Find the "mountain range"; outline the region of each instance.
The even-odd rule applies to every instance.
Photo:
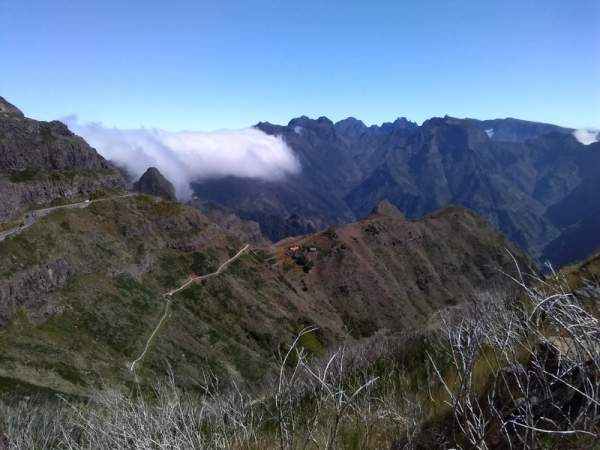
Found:
[[[310,233],[336,223],[345,223],[365,217],[378,202],[386,199],[410,218],[417,218],[448,205],[461,205],[476,211],[497,227],[541,264],[548,261],[557,266],[583,259],[600,245],[600,235],[594,231],[600,219],[600,202],[596,199],[600,188],[600,143],[583,144],[574,135],[576,130],[553,125],[507,118],[492,120],[459,119],[449,116],[427,120],[420,126],[403,118],[378,126],[367,126],[359,120],[350,118],[334,123],[325,117],[314,119],[303,117],[292,120],[285,126],[261,122],[255,126],[267,134],[281,136],[294,151],[302,167],[302,171],[279,182],[230,177],[198,181],[192,185],[198,196],[229,209],[242,217],[259,223],[263,234],[276,241],[288,236]]]
[[[582,144],[571,129],[514,120],[431,119],[420,126],[405,119],[369,128],[358,120],[296,119],[285,127],[262,123],[257,128],[283,139],[297,156],[303,171],[280,181],[228,178],[194,182],[195,195],[190,201],[178,202],[174,186],[157,167],[150,167],[136,180],[59,122],[34,121],[0,97],[0,448],[147,448],[187,436],[195,441],[176,448],[296,448],[282,444],[285,433],[307,433],[295,442],[320,448],[481,448],[506,449],[532,433],[506,424],[533,423],[540,443],[526,448],[590,448],[597,439],[598,347],[597,343],[600,252],[583,262],[540,275],[535,265],[547,257],[559,266],[593,252],[598,243],[599,211],[597,197],[600,169],[598,143]]]
[[[33,121],[5,101],[0,117],[0,198],[5,199],[0,234],[0,389],[11,393],[58,392],[84,397],[101,386],[149,385],[171,368],[178,384],[192,388],[205,371],[240,381],[258,382],[273,368],[274,358],[304,326],[317,326],[319,331],[303,344],[313,355],[322,355],[340,342],[358,342],[376,335],[407,333],[428,325],[437,311],[458,306],[489,287],[503,289],[513,283],[504,273],[516,274],[516,266],[529,267],[532,261],[488,222],[466,207],[454,206],[432,212],[417,220],[407,218],[391,202],[379,201],[362,220],[333,226],[274,244],[263,237],[256,223],[243,220],[225,208],[200,198],[186,205],[173,200],[173,186],[153,167],[135,183],[61,123]],[[350,189],[352,176],[359,179],[359,164],[347,162],[348,178],[338,169],[334,180]],[[313,176],[323,189],[332,185],[323,166]],[[313,225],[316,230],[353,212],[349,209]],[[322,134],[330,132],[329,122],[322,121]],[[410,123],[398,122],[392,128],[414,127]],[[291,131],[300,140],[302,130]],[[332,197],[331,206],[336,207],[338,197]],[[339,156],[333,149],[331,163]],[[346,142],[336,150],[346,151]]]
[[[195,183],[196,198],[185,204],[175,201],[173,185],[155,168],[150,168],[136,182],[59,122],[33,121],[2,98],[0,120],[0,390],[49,391],[85,396],[102,384],[149,383],[170,367],[177,375],[177,384],[192,386],[203,370],[240,380],[256,382],[272,369],[273,357],[305,326],[319,327],[305,347],[318,356],[341,342],[357,342],[379,335],[405,334],[430,325],[438,311],[456,308],[485,291],[509,288],[518,267],[527,271],[534,264],[524,250],[539,260],[549,255],[554,261],[570,261],[592,252],[597,243],[599,150],[597,143],[582,145],[569,129],[511,119],[483,122],[469,119],[433,118],[420,126],[405,119],[369,128],[354,118],[334,124],[327,119],[296,118],[286,126],[257,124],[265,133],[281,136],[297,155],[303,171],[280,182],[229,178]]]

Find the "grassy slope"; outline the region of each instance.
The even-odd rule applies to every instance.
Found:
[[[561,270],[565,275],[570,286],[574,289],[580,288],[585,285],[586,281],[598,281],[600,278],[600,250],[586,260],[578,264],[566,267]]]
[[[293,242],[318,251],[305,253],[314,264],[308,275],[297,269],[288,271],[288,277],[294,285],[299,285],[318,301],[324,312],[343,318],[348,331],[355,337],[364,337],[381,328],[400,330],[423,325],[434,311],[459,304],[479,289],[505,285],[508,280],[498,269],[514,272],[515,268],[507,249],[515,255],[522,268],[528,266],[529,260],[507,240],[502,237],[488,224],[466,209],[457,207],[447,209],[418,220],[407,220],[387,215],[377,215],[362,221],[329,229],[325,232],[296,239],[288,239],[279,243],[280,253]],[[292,262],[284,260],[284,268],[293,266]]]
[[[493,269],[512,265],[502,250],[506,244],[492,229],[461,208],[432,216],[422,222],[382,216],[302,239],[320,248],[309,256],[315,264],[307,273],[285,253],[285,244],[245,254],[220,275],[176,294],[168,319],[162,326],[136,373],[142,383],[151,381],[171,367],[182,385],[194,385],[207,369],[251,382],[260,381],[280,348],[304,325],[317,324],[321,330],[304,344],[313,354],[349,335],[360,339],[382,328],[397,331],[425,325],[432,311],[462,301],[459,296],[449,301],[448,290],[468,291],[481,286],[498,274]],[[193,272],[208,273],[238,251],[243,244],[196,210],[176,204],[139,196],[95,204],[85,209],[56,211],[17,237],[0,243],[0,279],[13,280],[28,272],[34,280],[45,273],[49,264],[58,261],[67,267],[64,284],[25,299],[14,312],[10,324],[0,335],[0,376],[9,384],[15,380],[68,393],[83,394],[103,383],[129,384],[135,381],[127,366],[139,355],[164,310],[163,293],[183,282]],[[407,242],[411,235],[426,235],[421,241]],[[26,283],[22,289],[32,291]]]
[[[78,271],[69,275],[65,286],[48,295],[47,304],[37,312],[20,308],[11,324],[0,336],[1,375],[67,392],[80,393],[99,383],[126,382],[133,380],[126,367],[140,352],[147,337],[163,312],[163,293],[185,279],[194,268],[210,270],[243,244],[223,234],[194,210],[183,209],[179,205],[138,197],[93,206],[85,210],[57,211],[18,237],[0,244],[2,277],[9,277],[20,271],[42,266],[49,260],[64,256]],[[150,378],[158,372],[164,374],[166,361],[182,376],[197,376],[197,367],[211,368],[219,372],[227,370],[247,376],[259,373],[271,351],[270,335],[257,328],[251,338],[241,328],[245,318],[259,315],[263,320],[273,314],[261,307],[260,280],[255,267],[260,261],[245,255],[228,269],[236,276],[232,282],[228,274],[181,292],[173,303],[172,314],[141,367],[140,376]],[[249,304],[233,304],[230,290],[254,290],[257,300]],[[205,254],[206,267],[198,266],[198,254]],[[53,311],[48,320],[43,317],[47,311]],[[277,325],[273,324],[271,333],[276,335]]]

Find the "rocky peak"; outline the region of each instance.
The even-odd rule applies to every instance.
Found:
[[[404,117],[400,117],[393,122],[387,122],[382,124],[380,128],[383,132],[391,133],[397,130],[413,129],[419,126],[414,122],[410,121]]]
[[[481,148],[482,145],[486,145],[490,138],[489,130],[487,131],[477,122],[470,119],[465,119],[457,118],[446,115],[442,118],[438,117],[430,119],[424,122],[420,128],[422,136],[428,138],[435,137],[438,143],[438,146],[444,149],[454,149],[460,151],[476,148]]]
[[[336,133],[335,127],[332,121],[326,117],[322,116],[317,119],[313,119],[303,116],[302,117],[293,119],[288,123],[288,127],[295,131],[297,133],[306,130],[312,132],[321,139],[330,140],[334,138]]]
[[[16,107],[2,97],[0,95],[0,114],[11,115],[15,115],[20,117],[24,117],[24,114]]]
[[[384,216],[404,219],[405,217],[399,209],[387,200],[382,200],[374,207],[368,217],[371,218]]]
[[[171,182],[170,182],[162,175],[158,169],[154,167],[150,167],[140,178],[133,186],[135,190],[149,195],[161,197],[167,200],[174,201],[176,200],[175,190]]]
[[[353,117],[349,117],[336,123],[335,126],[336,130],[342,135],[351,138],[355,138],[359,137],[368,130],[367,126],[360,120]]]
[[[42,122],[25,117],[19,109],[0,96],[0,221],[13,220],[27,210],[44,206],[57,202],[63,203],[74,202],[93,195],[108,195],[108,193],[121,192],[126,188],[126,180],[113,165],[100,155],[80,137],[75,135],[60,121]]]

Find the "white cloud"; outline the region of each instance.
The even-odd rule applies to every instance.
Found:
[[[277,180],[300,170],[300,165],[294,154],[281,137],[272,136],[254,128],[208,132],[183,131],[179,132],[171,132],[158,129],[122,129],[106,127],[99,123],[81,122],[75,117],[69,117],[63,120],[73,132],[81,136],[103,156],[126,168],[136,179],[150,166],[157,167],[165,177],[174,184],[178,197],[184,199],[191,195],[190,182],[212,177],[235,176],[257,178],[268,180]]]
[[[578,141],[584,145],[588,145],[597,142],[599,137],[600,131],[593,129],[578,129],[573,132],[573,134]]]

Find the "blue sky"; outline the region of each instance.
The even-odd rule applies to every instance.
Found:
[[[600,125],[600,2],[596,0],[516,0],[312,1],[216,1],[102,0],[54,1],[0,0],[0,93],[35,119],[53,119],[76,113],[80,118],[120,127],[155,126],[171,130],[188,129],[204,130],[244,127],[265,119],[279,124],[303,114],[315,117],[325,115],[336,120],[352,115],[372,124],[404,116],[417,121],[447,114],[460,117],[492,118],[509,116],[579,127]]]

